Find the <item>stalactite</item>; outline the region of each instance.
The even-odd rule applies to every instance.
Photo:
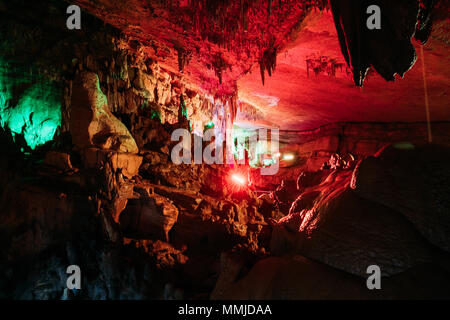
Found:
[[[265,70],[264,61],[262,60],[259,61],[260,71],[262,83],[264,86],[265,82]]]
[[[181,50],[177,50],[178,54],[178,60],[179,72],[182,73],[184,72],[185,62],[185,55],[183,51]]]
[[[221,53],[216,53],[218,54],[214,55],[212,65],[215,72],[215,74],[218,78],[220,84],[222,84],[223,76],[223,71],[226,69],[231,67],[231,65],[226,62],[223,57]]]
[[[420,7],[419,11],[417,27],[416,28],[415,39],[419,40],[423,44],[425,44],[429,37],[432,29],[431,13],[437,1],[435,0],[420,0]]]
[[[264,51],[261,60],[259,61],[261,76],[262,82],[264,86],[265,82],[265,72],[267,71],[268,75],[271,76],[275,70],[276,66],[277,50],[277,48],[274,43],[274,38],[272,38],[267,49],[265,50]]]
[[[230,61],[245,59],[259,62],[262,82],[266,81],[266,72],[270,76],[275,72],[277,51],[288,41],[287,37],[290,33],[286,32],[286,23],[289,23],[289,29],[297,26],[299,20],[303,19],[312,7],[320,7],[328,0],[209,0],[189,0],[187,4],[181,5],[171,11],[174,17],[182,28],[195,34],[204,41],[211,44],[210,49],[202,50],[200,55],[208,69],[213,69],[220,85],[214,88],[214,84],[206,84],[209,90],[230,92],[230,84],[227,80],[235,76],[228,77],[226,71],[229,66],[225,59],[228,59],[229,53],[233,57]],[[180,37],[180,45],[178,49],[178,68],[181,73],[185,72],[189,57],[185,54],[190,50],[195,53],[193,45]],[[213,53],[210,57],[203,53],[208,50],[215,52],[219,50],[221,54]],[[177,14],[179,10],[184,10],[183,15]],[[176,7],[178,2],[172,2]],[[267,17],[267,21],[263,20]]]

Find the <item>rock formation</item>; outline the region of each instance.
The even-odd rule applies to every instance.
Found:
[[[100,149],[109,150],[124,153],[138,153],[138,148],[133,138],[125,125],[114,116],[109,109],[107,99],[100,88],[98,76],[95,73],[81,72],[74,81],[71,106],[71,118],[70,129],[73,143],[77,148],[84,149],[91,147],[97,147]]]
[[[363,1],[355,2],[347,0],[331,0],[330,4],[339,38],[342,51],[348,65],[352,67],[355,85],[362,86],[368,70],[372,66],[385,80],[394,81],[396,73],[402,77],[415,63],[417,56],[411,41],[413,37],[423,43],[427,41],[431,31],[432,23],[430,16],[436,0],[420,1],[410,1],[404,0],[394,2],[381,0],[375,1]],[[367,22],[370,15],[366,12],[371,5],[378,5],[382,25],[380,29],[368,29]]]
[[[200,137],[208,127],[224,135],[241,113],[236,80],[256,65],[263,78],[274,73],[278,55],[294,37],[311,10],[328,8],[326,1],[127,1],[74,1],[94,15],[83,15],[83,29],[76,32],[61,29],[67,2],[50,0],[43,3],[0,0],[0,35],[0,77],[0,116],[0,207],[0,299],[256,299],[344,299],[449,298],[450,204],[448,198],[450,189],[448,164],[450,139],[449,123],[433,123],[435,144],[421,144],[427,133],[424,123],[362,123],[336,122],[310,131],[281,131],[282,151],[295,155],[295,161],[281,168],[278,176],[258,176],[258,171],[243,165],[175,164],[171,161],[172,131],[181,128],[189,130],[192,138]],[[364,2],[356,3],[342,0],[330,0],[340,39],[359,86],[370,64],[387,79],[407,71],[416,57],[409,38],[413,37],[425,42],[429,32],[432,1],[397,2],[385,15],[389,28],[359,40]],[[368,265],[381,266],[384,292],[368,292],[365,283]],[[66,268],[77,264],[83,273],[82,290],[68,290]],[[38,125],[47,139],[33,141],[25,134]],[[236,171],[249,178],[238,187],[230,178]],[[49,89],[36,100],[30,98],[37,88]],[[34,110],[22,108],[36,101],[44,103]],[[10,125],[17,115],[20,129]],[[374,1],[384,7],[387,1]]]
[[[383,149],[374,156],[363,160],[358,166],[354,173],[351,185],[356,194],[364,198],[395,210],[400,213],[413,224],[418,231],[430,242],[443,250],[450,251],[450,219],[448,209],[450,205],[445,195],[450,191],[448,182],[450,179],[447,160],[450,155],[450,149],[444,146],[432,145],[395,144]]]

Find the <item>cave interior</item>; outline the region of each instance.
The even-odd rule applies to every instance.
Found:
[[[0,0],[0,212],[0,299],[31,300],[205,300],[450,299],[450,125],[449,83],[450,73],[450,1],[446,0],[102,0],[44,1]],[[83,277],[70,288],[67,278],[69,266],[77,266]],[[368,277],[380,273],[382,288]]]

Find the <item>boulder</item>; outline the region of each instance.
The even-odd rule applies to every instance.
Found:
[[[69,171],[74,169],[71,162],[70,155],[71,154],[60,152],[55,151],[51,151],[46,154],[44,161],[44,164],[58,169],[64,171]]]
[[[74,82],[71,103],[70,131],[74,145],[81,149],[95,146],[101,149],[114,150],[112,151],[127,153],[138,153],[138,148],[133,138],[125,125],[114,116],[109,109],[107,99],[100,88],[98,76],[94,73],[88,72],[81,72],[76,77]]]
[[[432,257],[432,252],[427,242],[416,230],[399,212],[382,205],[359,197],[349,187],[351,175],[351,171],[334,171],[319,188],[321,194],[315,201],[313,208],[294,213],[280,220],[273,233],[271,244],[271,253],[280,254],[292,252],[301,254],[307,257],[353,274],[365,277],[368,265],[379,265],[383,275],[392,275],[397,274],[421,263],[431,261]]]
[[[411,144],[403,143],[388,146],[384,148],[373,157],[369,157],[359,163],[352,178],[351,186],[356,194],[365,199],[370,200],[397,211],[410,221],[421,234],[433,244],[446,251],[450,251],[450,188],[450,171],[448,161],[450,157],[450,148],[436,145],[429,145],[415,146]]]
[[[306,192],[302,194],[293,202],[289,213],[301,212],[302,211],[311,209],[314,203],[314,200],[320,195],[320,191],[319,190],[315,190],[315,191]]]
[[[139,173],[139,169],[142,163],[143,159],[141,156],[135,154],[129,153],[122,153],[96,148],[88,148],[83,150],[83,159],[84,167],[88,169],[97,169],[102,167],[106,162],[110,163],[114,172],[120,170],[122,174],[126,177],[131,179]]]
[[[297,188],[299,191],[303,191],[307,188],[315,186],[320,184],[326,174],[325,171],[315,171],[317,172],[304,171],[298,176],[297,181]]]
[[[280,186],[276,190],[272,192],[272,196],[274,199],[278,209],[285,214],[289,214],[288,213],[293,201],[297,198],[299,192],[297,191],[296,184],[294,180],[283,180]]]
[[[177,206],[173,205],[172,201],[160,195],[154,194],[154,195],[137,199],[129,199],[126,208],[119,217],[120,224],[126,235],[128,235],[145,239],[149,237],[168,241],[169,237],[168,233],[176,222],[178,218],[178,211]]]

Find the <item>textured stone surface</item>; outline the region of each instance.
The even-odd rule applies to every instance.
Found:
[[[238,280],[234,279],[225,283],[219,283],[211,298],[218,300],[236,299],[241,300],[325,300],[407,299],[432,299],[438,297],[445,299],[449,298],[448,286],[450,283],[447,271],[437,268],[424,265],[420,266],[400,275],[389,278],[382,278],[382,290],[368,290],[366,286],[366,279],[355,276],[335,269],[320,263],[315,262],[299,255],[283,257],[271,257],[260,261],[252,268],[248,274]],[[228,269],[223,271],[231,275],[237,272]],[[228,265],[237,265],[229,263]]]
[[[332,172],[325,182],[317,188],[322,193],[315,201],[312,209],[294,213],[280,220],[272,235],[271,251],[276,254],[280,254],[288,252],[298,252],[310,258],[359,276],[365,276],[367,267],[373,264],[380,266],[383,275],[392,275],[397,274],[419,264],[430,260],[432,252],[427,242],[407,220],[398,212],[385,206],[361,198],[354,193],[350,187],[351,170]]]
[[[357,123],[340,122],[329,124],[313,130],[299,131],[280,131],[280,153],[287,152],[298,154],[298,163],[293,167],[281,167],[277,175],[260,177],[257,170],[252,171],[252,178],[256,186],[271,186],[280,184],[282,180],[288,180],[297,179],[303,171],[314,172],[320,169],[325,162],[329,161],[331,155],[337,153],[346,159],[350,153],[355,157],[357,161],[373,155],[383,147],[390,144],[407,142],[415,144],[422,144],[427,141],[427,123]],[[438,144],[450,145],[450,122],[434,122],[432,125],[433,141]]]
[[[151,236],[165,241],[169,241],[169,232],[177,221],[179,212],[177,208],[173,204],[171,200],[156,194],[150,196],[137,199],[129,199],[127,205],[119,218],[120,224],[125,233],[138,238]]]
[[[0,275],[0,299],[207,299],[216,284],[215,297],[302,298],[358,298],[366,279],[348,274],[364,275],[366,264],[380,263],[385,274],[416,270],[421,262],[431,260],[426,238],[440,245],[446,231],[435,226],[435,216],[431,215],[424,221],[413,215],[406,217],[392,198],[384,205],[359,196],[348,187],[351,171],[323,171],[319,180],[311,182],[301,179],[301,189],[296,191],[295,180],[303,170],[315,171],[336,152],[344,157],[351,151],[359,158],[371,154],[387,142],[408,140],[414,142],[426,139],[425,124],[356,124],[332,125],[309,132],[283,132],[283,138],[292,134],[299,140],[282,139],[299,158],[296,168],[285,168],[291,184],[278,190],[278,200],[288,208],[295,198],[297,207],[276,228],[272,243],[273,253],[300,252],[324,263],[312,262],[304,258],[273,258],[262,261],[246,276],[257,260],[266,257],[273,224],[282,215],[272,198],[259,199],[250,191],[235,192],[227,179],[231,171],[228,167],[173,165],[170,160],[169,134],[176,128],[192,126],[194,133],[198,133],[215,118],[214,126],[221,128],[228,116],[256,119],[266,112],[263,105],[255,115],[250,104],[237,113],[235,80],[247,72],[254,62],[259,62],[263,77],[266,71],[273,72],[275,51],[284,47],[279,36],[288,34],[303,18],[303,10],[286,5],[267,8],[265,0],[251,3],[264,5],[251,11],[250,29],[239,34],[252,41],[249,47],[223,37],[222,25],[206,38],[193,41],[188,32],[181,34],[177,31],[186,24],[177,13],[165,16],[168,7],[152,2],[81,1],[91,12],[111,21],[99,21],[93,15],[83,14],[83,29],[77,32],[64,30],[66,2],[54,2],[0,1],[2,43],[0,53],[25,69],[25,74],[37,73],[62,89],[62,122],[56,140],[29,154],[21,152],[23,136],[17,135],[14,143],[1,135],[3,151],[0,155]],[[411,73],[412,81],[391,88],[377,79],[363,91],[357,90],[346,79],[306,78],[301,61],[311,48],[332,47],[332,35],[306,28],[314,17],[309,16],[294,45],[281,55],[278,86],[274,86],[265,77],[266,91],[258,87],[253,91],[272,105],[266,117],[278,119],[277,126],[293,125],[309,126],[319,120],[328,123],[337,120],[379,120],[414,121],[423,119],[422,83],[420,68]],[[402,280],[411,296],[439,298],[448,285],[448,275],[435,266],[423,269]],[[442,106],[446,96],[435,87],[445,79],[446,60],[438,44],[425,49],[430,77],[430,96],[433,100],[433,117],[441,120],[448,110]],[[82,267],[82,292],[65,291],[66,267],[72,263]],[[259,22],[275,21],[290,11],[296,13],[276,26],[275,44],[268,34],[254,31]],[[432,123],[435,141],[449,143],[448,124]],[[236,1],[205,1],[220,13]],[[107,2],[118,15],[98,11],[98,5]],[[236,261],[221,252],[240,251],[244,259]],[[141,13],[155,19],[158,30],[145,30],[153,21],[140,18]],[[432,188],[433,210],[444,203]],[[187,1],[174,1],[176,13],[185,10]],[[374,185],[391,190],[390,182],[374,180]],[[302,46],[308,39],[323,43],[318,46]],[[276,97],[269,91],[281,88],[282,96]],[[391,164],[398,154],[382,158]],[[240,24],[245,15],[231,15]],[[434,184],[442,189],[440,182],[431,174]],[[124,27],[123,33],[107,23]],[[251,84],[260,83],[261,73],[253,72],[259,78]],[[397,108],[386,108],[393,102],[398,102]],[[129,24],[124,17],[138,18]],[[70,139],[69,130],[79,131]],[[201,11],[201,19],[212,18]],[[146,6],[142,12],[133,5]],[[26,90],[25,82],[16,88]],[[149,41],[148,34],[158,35]]]
[[[67,170],[73,170],[73,167],[71,162],[70,155],[67,153],[57,152],[51,151],[46,154],[44,161],[45,164],[56,168],[64,171]]]
[[[106,150],[95,148],[88,148],[83,151],[82,157],[85,168],[92,169],[99,169],[107,163],[111,165],[112,170],[115,172],[120,171],[125,177],[132,178],[138,174],[141,165],[143,160],[142,156],[134,154],[128,153],[122,153]]]
[[[95,146],[102,149],[111,150],[124,153],[138,153],[138,148],[133,138],[128,130],[123,123],[118,120],[111,112],[108,107],[107,98],[100,89],[98,76],[95,73],[83,72],[76,77],[73,88],[71,112],[71,122],[70,129],[73,143],[79,148],[83,149],[89,147]]]
[[[362,161],[355,170],[352,180],[352,187],[356,194],[364,198],[393,209],[400,213],[413,224],[421,234],[433,244],[445,250],[450,252],[450,202],[448,198],[450,191],[450,173],[448,161],[450,154],[450,147],[431,145],[415,146],[411,144],[396,144],[383,149],[374,157],[370,157]]]

